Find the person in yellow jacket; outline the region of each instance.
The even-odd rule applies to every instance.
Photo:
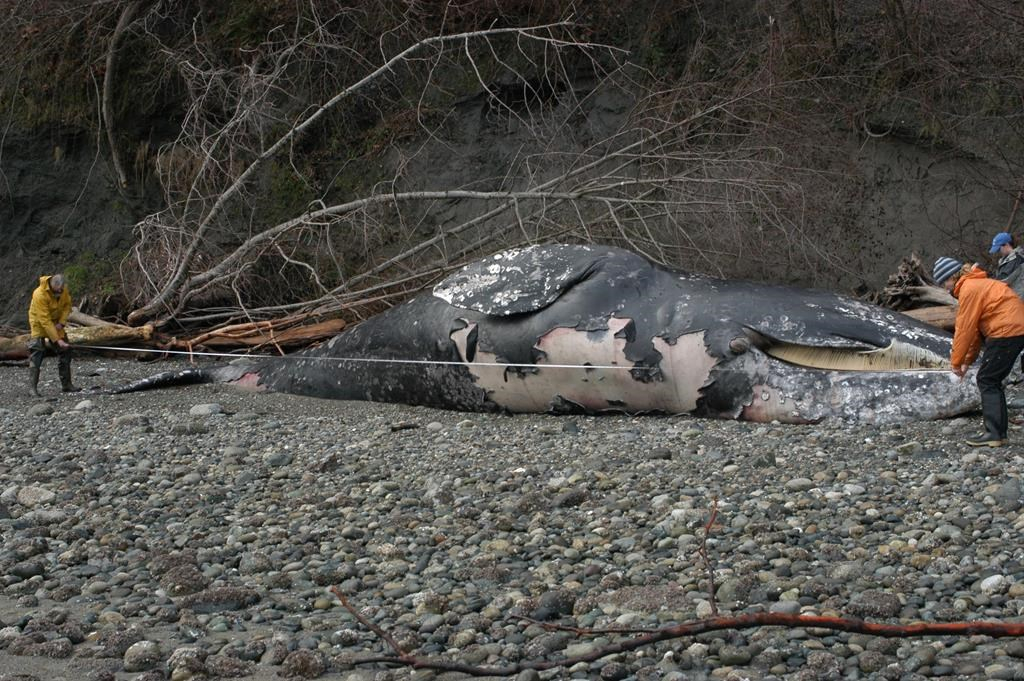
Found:
[[[1008,444],[1008,416],[1003,382],[1010,372],[1017,356],[1024,350],[1024,301],[1004,282],[989,278],[983,269],[973,264],[966,265],[952,258],[943,257],[934,262],[933,279],[959,300],[950,362],[954,372],[962,378],[978,356],[984,342],[984,349],[976,379],[980,391],[985,432],[967,440],[967,444],[974,446],[1000,447]]]
[[[38,386],[39,375],[44,356],[49,350],[58,354],[58,372],[63,392],[76,392],[80,389],[73,385],[71,377],[71,359],[70,346],[67,342],[65,326],[71,311],[71,298],[62,274],[40,276],[38,287],[33,292],[28,314],[31,338],[29,345],[30,353],[30,374],[29,383],[32,394],[39,397]]]

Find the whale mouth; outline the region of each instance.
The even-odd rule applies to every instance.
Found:
[[[812,423],[831,418],[875,424],[896,423],[922,419],[944,418],[965,413],[978,405],[978,393],[972,382],[960,380],[950,369],[948,361],[933,351],[911,343],[896,341],[880,348],[838,348],[779,342],[758,346],[761,363],[745,370],[752,379],[749,400],[740,404],[739,419],[761,422]]]
[[[768,339],[761,347],[765,354],[788,364],[806,368],[850,372],[950,371],[952,367],[947,359],[930,350],[895,339],[886,347],[863,350],[851,348],[811,346]]]

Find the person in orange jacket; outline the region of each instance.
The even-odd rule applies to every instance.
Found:
[[[62,274],[40,276],[38,287],[33,292],[28,314],[31,338],[29,343],[30,355],[29,361],[30,367],[29,385],[32,394],[39,398],[38,381],[43,358],[48,351],[55,351],[58,356],[58,372],[63,392],[76,392],[80,389],[73,385],[71,377],[71,359],[70,346],[67,342],[65,326],[71,311],[71,298]]]
[[[966,441],[969,446],[1001,447],[1008,444],[1008,416],[1003,382],[1010,372],[1017,356],[1024,350],[1024,301],[1003,282],[988,277],[984,270],[973,264],[966,265],[952,258],[942,257],[935,262],[932,278],[959,300],[950,362],[954,372],[962,379],[985,345],[976,379],[980,391],[985,432]]]

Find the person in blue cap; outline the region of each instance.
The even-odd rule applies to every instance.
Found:
[[[1017,245],[1013,236],[1007,232],[1000,232],[993,237],[990,254],[999,254],[1000,258],[992,278],[1004,282],[1019,296],[1024,298],[1024,249]]]
[[[990,254],[998,254],[1000,258],[992,278],[1004,282],[1020,297],[1024,300],[1024,248],[1018,246],[1014,237],[1009,232],[1000,232],[993,237]],[[1022,355],[1020,364],[1022,377],[1024,377],[1024,355]],[[1017,384],[1024,378],[1012,381]]]

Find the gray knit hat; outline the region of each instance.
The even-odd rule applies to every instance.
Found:
[[[957,273],[963,267],[963,263],[957,260],[947,257],[940,257],[935,262],[933,269],[933,278],[937,285],[941,285],[951,276]]]

